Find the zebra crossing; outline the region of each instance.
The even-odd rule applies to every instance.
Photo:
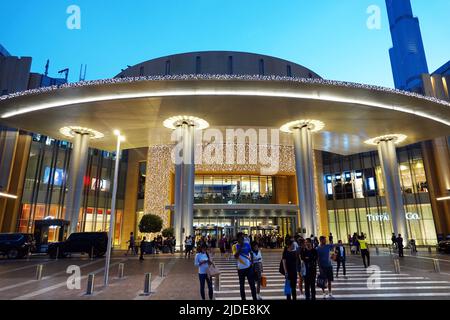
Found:
[[[356,264],[348,261],[346,265],[347,277],[343,278],[342,267],[339,272],[339,277],[334,277],[332,293],[334,299],[421,299],[425,298],[442,299],[450,299],[450,281],[442,280],[433,280],[426,276],[411,275],[407,273],[402,273],[398,274],[391,270],[379,270],[379,285],[374,285],[373,278],[374,274],[369,272],[360,264]],[[263,253],[263,260],[264,274],[267,278],[267,286],[261,289],[261,296],[263,300],[283,300],[287,298],[284,295],[284,286],[285,280],[284,276],[279,273],[279,268],[281,253]],[[215,287],[215,296],[216,300],[240,300],[239,282],[236,269],[235,261],[233,258],[227,259],[216,255],[214,262],[221,272],[219,283],[219,287]],[[322,290],[316,287],[316,299],[323,299]],[[246,295],[247,299],[251,299],[251,293],[246,281]],[[298,299],[305,299],[300,294],[299,288],[297,288]],[[336,276],[336,265],[332,267]]]

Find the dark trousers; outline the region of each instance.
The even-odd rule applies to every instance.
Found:
[[[404,255],[404,247],[402,246],[398,246],[398,253],[399,257],[403,257]]]
[[[203,301],[204,299],[205,301],[205,280],[206,282],[208,287],[208,291],[209,299],[212,300],[213,298],[213,289],[211,277],[210,279],[207,274],[199,274],[200,286],[200,293]]]
[[[366,249],[361,249],[361,255],[363,260],[364,266],[364,267],[368,268],[366,267],[370,266],[370,255],[368,250]],[[367,259],[367,264],[366,261],[366,257]]]
[[[245,286],[245,278],[247,278],[248,284],[249,284],[253,300],[257,300],[255,282],[255,278],[254,271],[252,267],[248,267],[250,268],[243,269],[239,269],[238,271],[240,290],[241,299],[246,301]]]
[[[289,280],[291,289],[291,294],[287,295],[287,300],[297,300],[297,273],[295,272],[293,276],[289,276],[287,279]]]
[[[314,272],[307,272],[304,278],[305,288],[305,296],[306,300],[311,300],[309,299],[315,300],[316,294],[315,288],[316,286],[316,273]]]
[[[337,258],[337,270],[336,277],[338,277],[339,271],[341,265],[342,263],[343,272],[344,277],[346,274],[346,270],[345,259],[341,258]]]

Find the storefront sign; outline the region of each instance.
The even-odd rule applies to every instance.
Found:
[[[368,214],[367,217],[369,222],[376,221],[389,221],[390,219],[389,215],[386,213],[382,213],[384,214]],[[418,213],[409,212],[405,213],[406,220],[420,220],[420,217]]]

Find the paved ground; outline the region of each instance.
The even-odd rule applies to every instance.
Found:
[[[111,262],[109,287],[103,287],[104,258],[91,260],[86,256],[76,256],[66,259],[50,260],[45,256],[35,256],[28,259],[18,260],[0,259],[0,300],[18,299],[50,300],[59,299],[115,299],[188,300],[199,299],[197,270],[193,265],[193,258],[187,259],[179,255],[165,255],[147,256],[141,263],[136,256],[125,256],[123,252],[115,252]],[[372,265],[380,265],[381,289],[367,289],[367,280],[369,276],[363,267],[360,256],[349,256],[347,273],[349,279],[339,278],[334,284],[333,295],[338,299],[450,299],[450,256],[422,251],[413,256],[406,255],[400,262],[401,274],[395,273],[391,255],[387,250],[380,249],[379,256],[372,250]],[[263,252],[265,272],[268,277],[268,286],[262,290],[263,299],[285,299],[282,295],[284,279],[278,272],[281,250],[267,250]],[[221,270],[220,287],[215,286],[215,296],[217,300],[239,299],[239,290],[234,261],[225,259],[216,254],[215,261]],[[68,290],[67,283],[68,277],[67,268],[72,265],[79,266],[81,271],[81,289]],[[90,296],[85,295],[87,284],[87,277],[90,273],[95,274],[95,292]],[[152,273],[152,295],[143,295],[145,273]],[[43,264],[43,275],[41,280],[36,280],[36,266]],[[433,266],[433,259],[438,259],[440,263],[441,273],[435,273]],[[118,265],[124,263],[124,278],[118,279]],[[165,277],[159,277],[159,263],[164,263]]]
[[[358,256],[349,256],[347,263],[347,278],[343,277],[341,269],[339,278],[335,278],[333,285],[333,299],[340,299],[450,299],[450,261],[447,256],[430,255],[426,252],[421,252],[416,256],[406,256],[400,260],[400,274],[395,273],[392,257],[388,251],[380,249],[379,256],[372,250],[371,257],[371,265],[380,267],[379,275],[380,279],[379,287],[375,287],[373,282],[367,280],[375,274],[367,272],[362,263],[362,259]],[[286,299],[283,295],[284,283],[284,277],[278,272],[281,255],[268,252],[263,255],[264,265],[264,273],[268,279],[268,285],[260,291],[264,300],[275,300]],[[216,291],[216,300],[229,300],[240,299],[239,286],[233,261],[224,259],[216,259],[216,263],[222,271],[220,282],[220,291]],[[433,258],[440,260],[441,273],[434,273]],[[323,299],[321,289],[317,289],[317,299]],[[246,290],[247,299],[251,298],[250,290]],[[298,289],[299,299],[305,299],[300,294]]]

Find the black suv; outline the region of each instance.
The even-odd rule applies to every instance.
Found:
[[[450,240],[442,240],[444,241],[440,241],[438,245],[438,250],[439,252],[450,253]]]
[[[83,232],[81,233],[72,233],[64,242],[60,242],[54,243],[49,244],[48,251],[49,256],[54,259],[57,255],[61,258],[67,257],[68,254],[75,253],[85,253],[89,254],[89,257],[101,257],[105,254],[107,250],[108,238],[108,234],[105,232]]]
[[[22,258],[27,255],[27,253],[33,251],[33,237],[31,234],[21,233],[2,233],[0,236],[0,254],[5,255],[10,259]]]

